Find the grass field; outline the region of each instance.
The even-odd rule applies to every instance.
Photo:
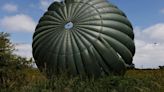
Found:
[[[13,72],[10,73],[12,74],[6,75],[7,77],[6,79],[3,75],[3,78],[1,78],[0,91],[1,92],[164,92],[164,69],[158,70],[130,70],[124,75],[126,76],[110,76],[97,79],[81,79],[77,77],[75,78],[68,78],[64,76],[56,77],[52,80],[48,80],[41,74],[40,74],[38,70],[24,69],[23,72],[15,71],[15,73]]]

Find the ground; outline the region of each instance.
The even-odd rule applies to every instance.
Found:
[[[164,69],[158,69],[150,70],[152,69],[146,70],[135,70],[137,69],[132,70],[128,70],[125,75],[126,76],[109,76],[97,79],[81,79],[78,77],[73,78],[69,78],[64,76],[55,77],[53,80],[49,80],[45,78],[43,74],[42,74],[36,69],[30,69],[28,68],[26,69],[21,70],[21,72],[17,71],[14,73],[19,73],[17,77],[15,79],[9,78],[1,78],[6,81],[4,82],[3,80],[3,84],[0,85],[0,92],[164,92]],[[16,76],[16,74],[12,74],[14,75],[8,76],[9,77]]]

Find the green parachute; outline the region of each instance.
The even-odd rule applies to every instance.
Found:
[[[33,51],[33,56],[39,69],[45,72],[48,76],[52,76],[57,75],[63,73],[67,73],[68,75],[77,76],[75,75],[93,76],[98,77],[104,75],[108,75],[112,73],[119,74],[124,74],[128,66],[132,64],[133,57],[135,53],[134,36],[133,29],[131,24],[124,13],[114,5],[110,3],[105,0],[66,0],[63,2],[55,2],[50,5],[48,9],[40,20],[36,28],[35,32],[33,36],[33,45],[32,43]]]

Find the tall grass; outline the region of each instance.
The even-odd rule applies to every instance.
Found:
[[[82,79],[79,77],[69,78],[63,75],[56,77],[50,80],[46,79],[42,74],[40,74],[38,70],[30,69],[25,69],[23,74],[25,74],[23,78],[22,76],[19,80],[13,81],[10,82],[11,85],[2,87],[1,85],[0,92],[164,92],[164,70],[130,70],[124,75],[126,76],[107,76],[102,78],[96,79]],[[13,74],[11,77],[14,76]]]

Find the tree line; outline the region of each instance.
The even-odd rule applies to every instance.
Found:
[[[19,82],[21,82],[24,77],[26,74],[27,73],[23,73],[25,69],[33,69],[33,65],[32,67],[33,62],[32,58],[30,59],[28,59],[24,57],[19,56],[14,54],[13,51],[15,50],[15,46],[14,45],[11,41],[10,39],[10,35],[9,33],[1,32],[0,33],[0,88],[4,87],[6,87],[4,88],[9,87],[14,83],[19,80],[21,81]],[[20,84],[21,84],[21,83],[17,83]]]

